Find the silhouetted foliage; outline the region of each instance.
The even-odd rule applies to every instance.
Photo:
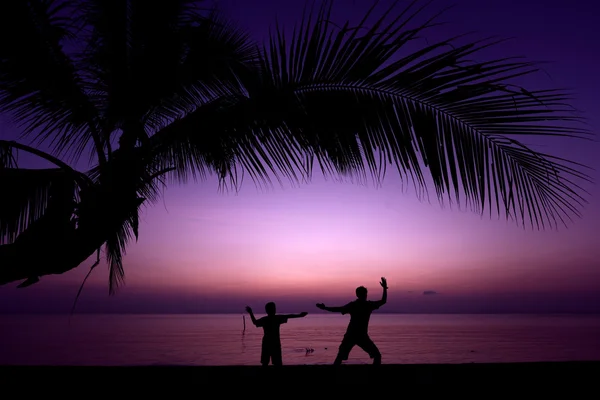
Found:
[[[575,163],[531,150],[518,140],[526,135],[587,137],[585,130],[571,124],[579,119],[566,104],[569,94],[559,90],[530,91],[510,84],[512,78],[536,72],[536,65],[513,57],[479,62],[471,60],[477,52],[496,43],[484,40],[462,44],[454,37],[405,55],[405,46],[437,24],[437,15],[419,25],[412,22],[423,10],[418,0],[401,9],[395,5],[371,22],[374,9],[356,26],[333,24],[329,2],[306,14],[291,36],[277,26],[265,47],[257,45],[246,33],[215,10],[201,9],[202,3],[180,0],[5,0],[0,3],[0,110],[20,124],[24,138],[35,139],[32,145],[0,141],[0,185],[2,192],[0,227],[0,284],[74,269],[104,245],[110,271],[110,293],[124,280],[123,255],[130,240],[137,236],[139,206],[158,200],[161,188],[171,180],[183,182],[216,173],[223,188],[238,188],[246,174],[258,185],[272,184],[272,180],[309,181],[316,164],[324,174],[381,181],[389,165],[419,188],[425,188],[428,170],[438,197],[467,203],[476,213],[488,208],[533,228],[555,227],[577,213],[585,198],[576,181],[588,178]],[[16,163],[15,150],[31,152],[55,164],[59,170],[21,170]],[[60,215],[65,229],[64,240],[50,240],[57,219],[40,220],[51,208],[51,199],[64,202]],[[85,153],[96,166],[83,174],[69,167]],[[17,242],[36,220],[47,225],[37,234]],[[35,148],[43,144],[51,146],[51,154],[44,154]]]

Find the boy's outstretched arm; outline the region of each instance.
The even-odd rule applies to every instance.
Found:
[[[281,315],[284,317],[289,319],[290,318],[299,318],[304,317],[309,313],[305,312],[302,312],[298,314],[287,314]]]
[[[257,321],[253,313],[252,309],[248,306],[246,306],[246,310],[249,314],[251,318],[253,324],[258,327]]]
[[[328,307],[326,306],[322,303],[317,303],[316,306],[320,309],[331,312],[338,312],[342,313],[345,309],[345,307]]]

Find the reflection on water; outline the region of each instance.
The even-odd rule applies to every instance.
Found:
[[[0,364],[139,365],[164,364],[204,365],[259,365],[262,330],[248,323],[244,333],[243,320],[239,314],[229,315],[74,315],[69,323],[68,316],[0,315]],[[383,353],[383,363],[441,363],[600,360],[600,316],[540,315],[420,315],[374,314],[371,320],[370,335]],[[306,318],[291,320],[281,328],[284,364],[332,364],[348,321],[348,316],[311,314]],[[347,363],[370,363],[368,356],[356,347]]]

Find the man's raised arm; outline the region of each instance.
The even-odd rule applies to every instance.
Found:
[[[377,307],[381,307],[382,305],[386,304],[387,300],[387,292],[388,288],[386,279],[383,276],[381,279],[380,285],[382,286],[383,290],[383,292],[381,300],[373,302],[377,305]]]

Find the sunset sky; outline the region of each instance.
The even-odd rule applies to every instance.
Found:
[[[125,260],[126,283],[115,296],[108,297],[108,272],[104,262],[91,276],[78,303],[78,312],[242,312],[246,303],[261,311],[265,301],[276,301],[283,312],[301,311],[318,312],[313,303],[322,302],[332,306],[353,300],[355,286],[366,285],[371,299],[380,297],[379,278],[387,277],[390,289],[387,312],[600,312],[600,187],[589,186],[592,195],[581,219],[556,231],[534,232],[507,221],[440,206],[432,186],[429,200],[418,200],[411,182],[402,183],[391,170],[381,187],[326,181],[316,174],[312,183],[260,191],[247,179],[239,193],[219,193],[215,178],[196,184],[169,187],[160,203],[143,211],[139,242],[130,246]],[[449,4],[457,4],[443,19],[449,23],[430,32],[429,41],[475,30],[478,37],[497,36],[515,38],[478,57],[526,56],[535,61],[550,61],[545,71],[520,83],[530,88],[573,88],[578,95],[572,105],[586,112],[591,129],[597,132],[600,125],[598,94],[600,87],[597,58],[600,53],[597,22],[600,5],[588,0],[437,0],[432,7],[433,12]],[[62,276],[43,277],[37,285],[20,290],[15,283],[0,287],[0,312],[68,312],[81,282],[91,265],[91,261]],[[277,18],[284,25],[299,21],[304,2],[269,0],[222,0],[222,8],[258,38],[264,38]],[[573,158],[595,169],[600,169],[600,144],[581,141],[567,144],[549,141],[542,150]],[[337,0],[337,19],[357,19],[372,2],[360,0]],[[4,117],[0,124],[0,139],[16,138],[19,132]]]

